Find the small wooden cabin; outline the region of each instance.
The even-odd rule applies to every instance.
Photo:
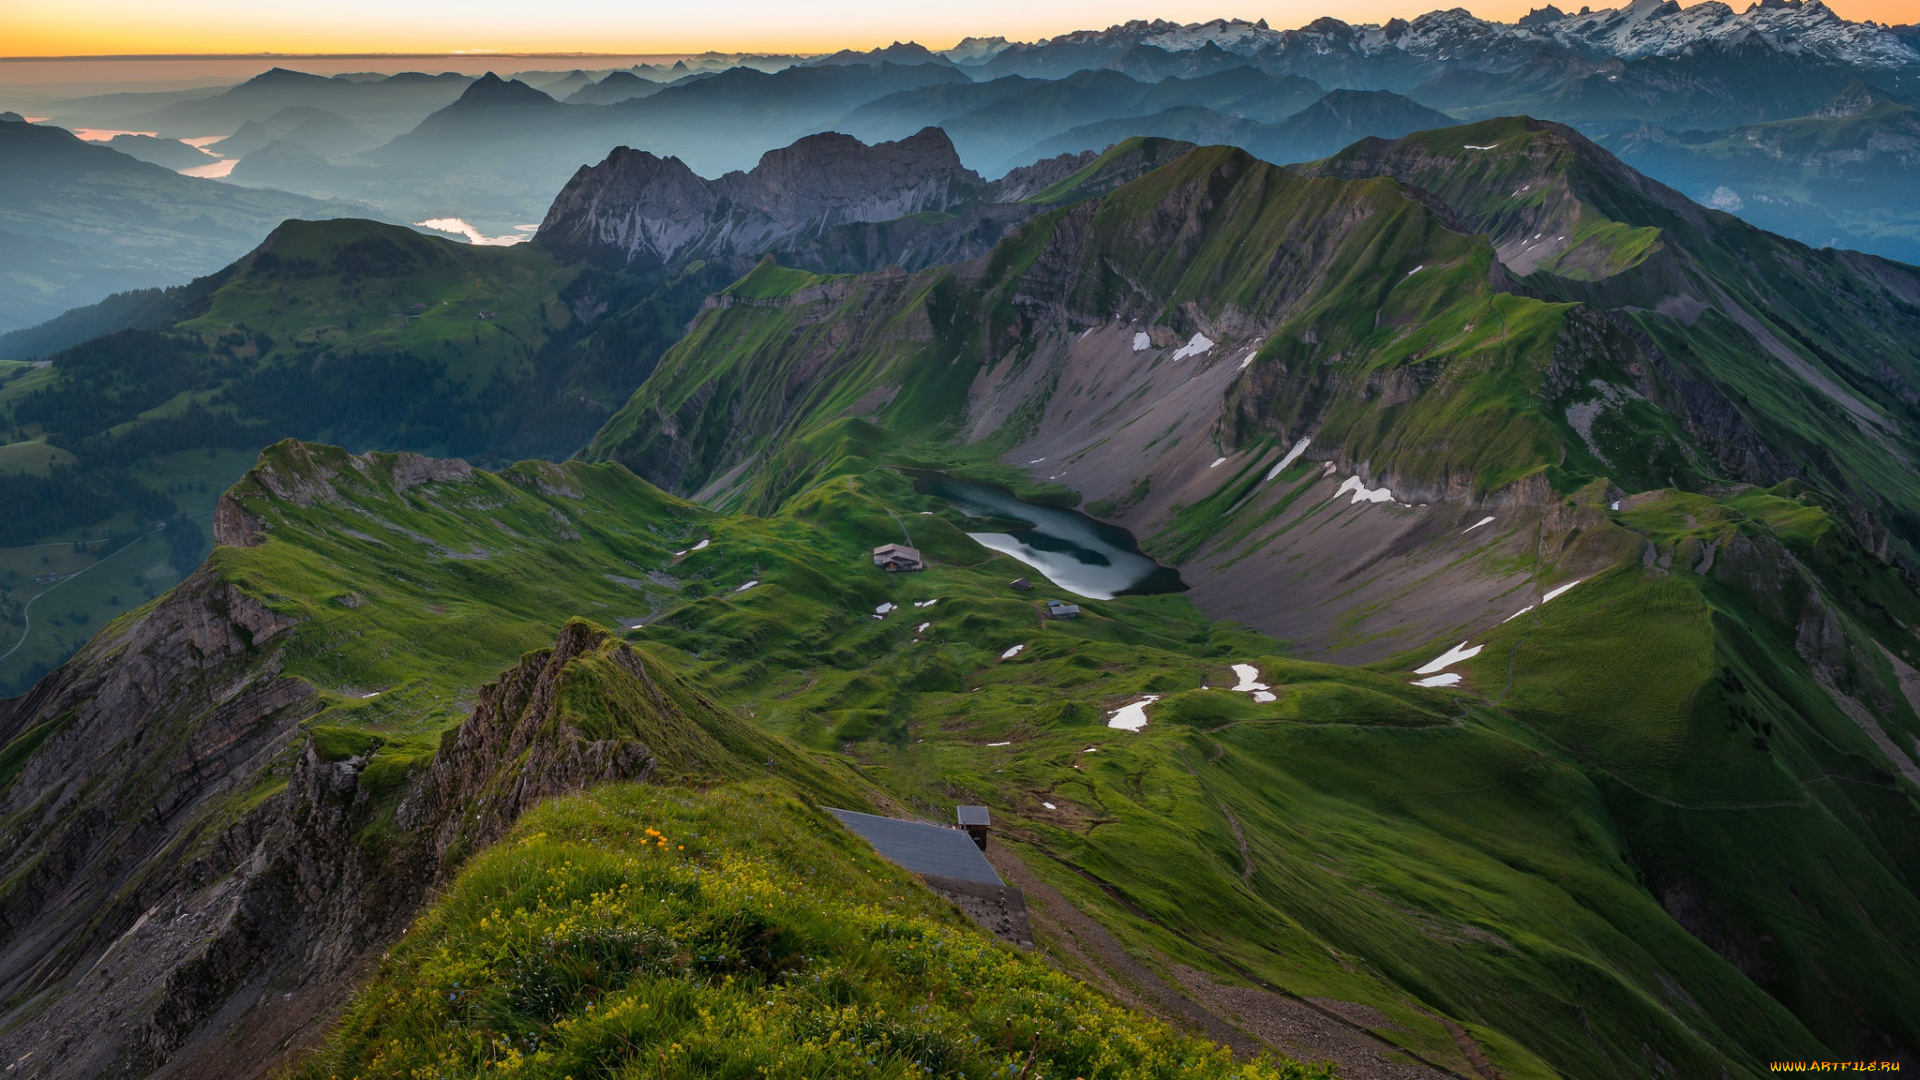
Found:
[[[957,806],[957,817],[959,826],[970,836],[977,847],[982,851],[986,850],[988,833],[990,829],[990,815],[987,807],[974,805]]]

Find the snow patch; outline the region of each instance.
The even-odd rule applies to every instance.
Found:
[[[1147,695],[1140,700],[1124,706],[1110,715],[1108,727],[1131,731],[1140,731],[1147,723],[1146,708],[1158,700],[1158,695]]]
[[[1489,151],[1495,149],[1498,144],[1483,145],[1463,144],[1465,149],[1479,151]]]
[[[1177,361],[1190,357],[1204,354],[1214,346],[1215,342],[1200,333],[1195,333],[1186,345],[1177,350],[1172,356],[1172,360]]]
[[[1249,664],[1232,664],[1231,668],[1237,677],[1238,681],[1230,690],[1244,692],[1262,691],[1269,689],[1268,685],[1258,682],[1259,672],[1256,666]]]
[[[1277,477],[1307,449],[1311,441],[1311,437],[1302,437],[1288,452],[1267,474],[1265,481],[1271,481]]]
[[[1011,659],[1023,651],[1026,646],[1023,642],[1004,651],[1000,657],[1003,660]]]
[[[923,633],[931,626],[931,622],[930,621],[924,622],[917,627],[915,632],[916,634]]]
[[[1145,350],[1151,346],[1151,339],[1149,334],[1145,332],[1136,332],[1133,339],[1132,346],[1132,350],[1137,353]]]
[[[933,606],[937,603],[939,598],[935,598],[913,603],[916,608],[925,608]]]
[[[689,550],[696,551],[704,549],[710,545],[711,541],[710,539],[704,539],[696,544]]]
[[[1581,579],[1558,587],[1546,593],[1539,602],[1544,605],[1546,603],[1570,590],[1577,585],[1581,583]]]
[[[1453,664],[1476,656],[1483,650],[1484,646],[1467,647],[1467,642],[1463,641],[1440,656],[1415,670],[1415,674],[1426,675],[1436,673]]]
[[[1369,490],[1357,475],[1347,478],[1336,491],[1335,498],[1350,491],[1354,494],[1349,505],[1358,504],[1362,502],[1380,503],[1392,501],[1391,490],[1385,487]]]
[[[875,614],[883,616],[896,609],[897,605],[889,602],[877,606],[875,609]]]
[[[1053,810],[1057,809],[1054,803],[1042,801],[1042,804],[1046,809]]]
[[[1002,747],[1011,745],[1011,741],[1000,741],[998,742],[991,742],[985,745],[991,747]]]
[[[1494,521],[1496,519],[1492,516],[1487,516],[1477,522],[1463,531],[1463,535],[1471,532],[1478,528]]]
[[[1219,457],[1209,467],[1209,469],[1216,468],[1228,459],[1225,457]]]
[[[1423,687],[1441,687],[1458,685],[1462,677],[1457,673],[1444,673],[1413,681],[1412,685]]]
[[[760,583],[758,579],[754,579],[746,582],[736,588],[735,592],[743,592],[756,586]]]
[[[1414,274],[1419,272],[1425,268],[1423,264],[1418,265],[1407,273],[1406,277],[1410,277]]]

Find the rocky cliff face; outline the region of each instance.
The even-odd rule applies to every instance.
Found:
[[[556,199],[541,226],[536,242],[560,251],[634,268],[654,268],[705,258],[752,260],[839,225],[887,221],[925,212],[943,212],[981,199],[986,185],[978,175],[964,167],[944,133],[932,127],[907,139],[869,147],[848,136],[832,133],[811,136],[763,156],[755,169],[705,181],[679,160],[621,147],[599,165],[583,167]]]
[[[1886,469],[1885,440],[1904,443],[1917,435],[1908,398],[1920,378],[1919,277],[1911,266],[1832,248],[1814,250],[1697,203],[1639,173],[1569,127],[1527,119],[1504,119],[1387,141],[1368,139],[1313,167],[1317,174],[1349,178],[1392,177],[1445,202],[1465,228],[1489,237],[1519,293],[1588,305],[1630,329],[1679,397],[1662,405],[1680,416],[1724,476],[1762,484],[1799,476],[1840,493],[1881,521],[1911,545],[1920,544],[1914,508],[1920,492],[1909,469]]]
[[[754,169],[706,181],[678,159],[620,147],[599,165],[583,167],[554,201],[534,241],[566,257],[637,270],[678,267],[700,259],[728,262],[742,272],[767,253],[786,267],[833,273],[871,271],[892,265],[915,269],[978,258],[1017,226],[1056,201],[1035,197],[1088,169],[1071,187],[1072,198],[1083,198],[1116,188],[1190,147],[1165,140],[1135,141],[1114,154],[1065,154],[1021,168],[990,184],[962,165],[950,140],[940,128],[928,128],[909,138],[870,146],[838,133],[816,134],[764,155]]]
[[[533,801],[611,780],[738,775],[779,754],[764,738],[592,625],[570,623],[552,648],[532,653],[481,691],[470,716],[413,765],[373,760],[379,736],[317,737],[303,725],[323,707],[320,692],[285,671],[285,651],[298,624],[221,575],[217,558],[157,604],[108,629],[81,654],[0,715],[0,744],[27,755],[17,774],[0,780],[0,1050],[13,1075],[45,1077],[258,1075],[335,1004],[368,953],[401,931],[428,891],[472,852],[498,838]],[[293,463],[254,474],[276,497],[305,506],[331,500],[328,477]],[[409,489],[463,478],[466,464],[411,457],[393,460],[393,485]],[[230,499],[216,518],[220,543],[251,546],[270,541],[264,522]]]

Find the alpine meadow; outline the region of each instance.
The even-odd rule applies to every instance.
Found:
[[[0,57],[0,541],[0,827],[0,1072],[34,1080],[442,1078],[908,1080],[1705,1080],[1920,1069],[1920,222],[1920,28],[1844,16],[1817,0],[1659,2],[1489,21],[1459,8],[1373,23],[1139,20],[1012,42],[982,7],[959,45],[863,48],[852,7],[820,9],[849,48],[735,49],[761,0],[729,0],[705,14],[714,52],[651,44],[632,14],[566,0],[549,13],[600,53],[415,51],[394,13],[327,12],[328,26],[391,46],[334,52],[106,54]],[[181,27],[225,18],[190,0]]]

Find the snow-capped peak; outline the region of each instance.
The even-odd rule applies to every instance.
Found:
[[[1631,60],[1651,56],[1674,56],[1704,44],[1732,44],[1758,35],[1785,51],[1817,55],[1858,67],[1920,67],[1920,54],[1880,26],[1843,20],[1819,0],[1762,0],[1737,13],[1727,4],[1712,0],[1684,9],[1672,0],[1635,0],[1625,7],[1568,15],[1539,27],[1547,36],[1573,49]]]
[[[1273,30],[1262,20],[1217,19],[1192,24],[1143,20],[1060,35],[1021,49],[1096,45],[1118,50],[1144,44],[1177,53],[1212,47],[1241,56],[1354,54],[1367,57],[1397,52],[1425,61],[1476,60],[1503,53],[1523,63],[1528,50],[1552,43],[1594,59],[1677,56],[1704,47],[1725,47],[1756,41],[1784,52],[1814,56],[1861,68],[1920,68],[1920,51],[1883,26],[1840,18],[1820,0],[1759,0],[1739,12],[1720,0],[1707,0],[1684,8],[1675,0],[1632,0],[1624,6],[1568,14],[1549,3],[1512,24],[1482,20],[1462,7],[1432,11],[1411,20],[1393,19],[1384,24],[1351,24],[1326,16],[1293,30]],[[1001,39],[969,39],[944,54],[960,63],[982,63],[1009,48]]]
[[[1166,29],[1158,29],[1142,38],[1142,43],[1170,51],[1189,51],[1211,45],[1235,54],[1249,55],[1275,43],[1282,35],[1268,28],[1264,20],[1252,23],[1237,19],[1217,19],[1206,22],[1184,25],[1164,24]]]

